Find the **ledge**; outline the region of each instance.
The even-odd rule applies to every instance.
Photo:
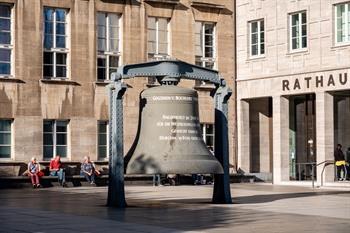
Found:
[[[215,89],[216,88],[215,85],[211,84],[207,84],[203,85],[196,85],[192,88],[199,91],[211,91]]]
[[[286,56],[300,55],[303,54],[310,54],[308,49],[306,48],[304,49],[300,49],[292,50],[286,53]]]
[[[127,1],[123,0],[101,0],[102,2],[109,3],[126,4],[124,3]],[[133,0],[135,1],[131,1],[134,2],[140,2],[140,0]],[[89,0],[83,0],[86,1],[91,1]]]
[[[22,81],[24,80],[8,77],[0,77],[0,82],[4,82],[19,83],[25,83],[25,81]]]
[[[162,86],[159,84],[146,84],[146,87],[150,88],[153,87]]]
[[[258,55],[254,56],[248,56],[246,60],[246,62],[255,61],[259,60],[263,60],[267,58],[266,57],[265,55]]]
[[[218,9],[220,10],[227,9],[224,5],[218,4],[209,3],[196,1],[193,1],[191,4],[192,7],[198,7],[212,9]]]
[[[333,51],[339,49],[341,49],[345,47],[349,47],[350,46],[350,42],[344,42],[346,43],[342,43],[336,44],[332,46],[331,47],[332,52]]]
[[[218,4],[208,3],[196,1],[192,1],[191,6],[191,7],[196,8],[199,10],[203,10],[206,11],[211,10],[215,10],[220,14],[231,15],[234,13],[224,5]]]
[[[110,80],[105,80],[107,81],[96,81],[94,82],[96,86],[106,86],[110,84],[114,83],[114,82]],[[126,83],[128,89],[129,88],[133,88],[134,87]]]
[[[113,82],[108,80],[106,81],[95,81],[95,84],[98,86],[107,86],[107,85],[112,83]]]
[[[82,85],[78,83],[78,82],[70,80],[54,79],[40,79],[40,82],[47,84],[51,84],[68,85],[80,86]]]
[[[156,3],[167,4],[176,5],[180,4],[180,0],[144,0],[144,2],[152,3]]]

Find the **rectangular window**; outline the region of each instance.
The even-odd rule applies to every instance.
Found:
[[[293,50],[307,48],[307,23],[306,12],[300,12],[298,13],[290,14],[290,45],[291,50]]]
[[[214,23],[204,22],[195,22],[195,61],[196,65],[212,69],[214,69],[215,65],[216,48],[215,45],[215,25]]]
[[[12,121],[10,120],[0,120],[0,159],[3,158],[11,158],[11,127]]]
[[[216,55],[215,34],[215,23],[209,22],[195,22],[195,65],[200,66],[211,69],[214,69],[216,65],[215,63],[216,59]],[[205,85],[206,83],[202,81],[197,81],[196,79],[195,85],[198,86]]]
[[[104,160],[108,158],[108,121],[99,121],[98,124],[98,159],[100,160]]]
[[[249,23],[249,32],[250,30],[249,44],[250,56],[260,56],[265,54],[265,43],[264,24],[264,20],[258,20]]]
[[[98,55],[97,60],[97,80],[106,80],[110,79],[111,73],[116,72],[120,62],[120,36],[121,32],[120,27],[120,20],[121,16],[119,14],[99,12],[97,15],[97,50]]]
[[[350,42],[350,2],[347,3],[335,5],[335,19],[336,31],[335,29],[336,37],[336,43],[343,43]]]
[[[201,128],[202,134],[203,139],[210,151],[211,150],[213,153],[214,149],[215,142],[214,139],[214,124],[201,124]]]
[[[11,13],[12,7],[9,5],[4,4],[0,4],[0,75],[11,75],[11,56],[13,52],[13,44],[11,32],[11,26],[12,22],[11,17],[12,19]]]
[[[147,22],[147,44],[148,60],[159,60],[164,59],[169,57],[170,52],[169,46],[170,42],[169,29],[169,25],[170,19],[168,18],[152,17],[148,17]],[[156,82],[156,78],[152,77],[148,77],[148,85],[154,85]]]
[[[170,19],[166,18],[148,17],[147,26],[148,35],[147,33],[148,43],[148,47],[147,45],[148,53],[148,58],[151,59],[157,59],[157,57],[167,57],[169,54],[169,31],[168,26]]]
[[[67,135],[68,121],[48,120],[44,120],[43,127],[44,128],[43,135],[43,150],[44,158],[51,158],[57,155],[59,155],[62,157],[67,157]]]
[[[43,74],[44,78],[67,78],[67,57],[68,53],[67,38],[67,12],[65,9],[51,8],[44,8],[44,39],[43,70]]]

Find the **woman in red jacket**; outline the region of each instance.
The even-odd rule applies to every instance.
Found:
[[[62,169],[62,164],[60,159],[60,155],[56,155],[55,158],[50,161],[50,165],[49,168],[50,172],[50,176],[58,176],[58,180],[61,186],[62,185],[64,188],[65,184],[65,172],[63,168]]]

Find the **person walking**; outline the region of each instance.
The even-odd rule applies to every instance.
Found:
[[[60,159],[60,155],[56,155],[50,162],[49,168],[50,174],[50,176],[57,176],[58,178],[59,184],[64,187],[65,187],[65,171],[62,167],[62,164]]]
[[[40,165],[35,157],[32,157],[30,162],[28,164],[28,173],[31,178],[31,183],[32,181],[33,188],[39,188],[40,186],[40,175],[39,177],[40,169]]]
[[[337,147],[334,152],[334,157],[336,169],[337,176],[337,180],[342,181],[346,179],[346,175],[345,158],[344,154],[342,150],[342,146],[341,144],[337,144]]]

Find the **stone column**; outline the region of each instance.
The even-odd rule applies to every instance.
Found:
[[[316,163],[319,164],[327,160],[333,160],[334,140],[334,109],[333,96],[326,92],[320,92],[316,94],[316,148],[317,152],[316,157]],[[317,185],[321,185],[322,180],[323,178],[323,182],[330,182],[334,181],[334,166],[331,165],[326,167],[323,172],[324,164],[317,166]]]
[[[269,111],[270,98],[259,98],[250,101],[249,117],[250,137],[250,149],[251,157],[250,155],[251,163],[251,172],[271,173],[272,143],[272,133],[270,129],[272,122],[271,114]]]
[[[250,140],[249,119],[249,102],[244,100],[239,100],[238,102],[237,111],[238,143],[238,168],[242,169],[244,172],[249,173],[250,171]]]
[[[273,111],[273,116],[272,114],[273,120],[273,183],[276,184],[280,183],[282,181],[289,181],[289,101],[287,98],[280,96],[273,96],[273,106],[272,104]]]

